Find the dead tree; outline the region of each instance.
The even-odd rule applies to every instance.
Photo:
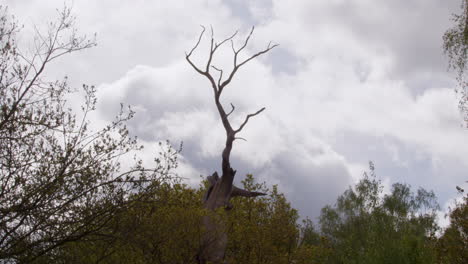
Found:
[[[222,153],[222,174],[220,178],[216,172],[206,178],[210,185],[205,195],[203,202],[203,206],[210,211],[214,211],[219,208],[224,208],[226,211],[231,209],[230,199],[235,196],[254,197],[261,195],[265,195],[264,193],[252,192],[233,186],[233,182],[236,172],[230,165],[230,156],[234,141],[242,138],[238,136],[250,119],[265,110],[264,107],[257,111],[246,116],[244,120],[236,130],[229,121],[229,116],[234,112],[235,106],[231,103],[231,108],[229,112],[225,110],[220,100],[223,90],[228,86],[239,69],[241,67],[253,59],[268,52],[278,45],[271,45],[271,41],[266,48],[254,54],[241,62],[238,61],[238,55],[247,45],[255,28],[253,27],[240,48],[236,49],[234,45],[233,38],[237,35],[237,31],[232,35],[218,43],[214,39],[213,29],[211,28],[210,50],[206,64],[200,67],[194,64],[190,58],[192,54],[198,47],[205,32],[205,27],[202,26],[203,30],[200,34],[197,42],[190,52],[186,54],[186,59],[191,66],[200,74],[206,77],[210,82],[213,92],[215,104],[226,132],[226,141],[224,149]],[[224,223],[213,218],[213,216],[206,216],[203,220],[205,231],[200,252],[198,257],[201,264],[209,261],[213,263],[223,263],[227,242],[227,234],[224,227]],[[233,68],[227,78],[223,79],[223,70],[211,64],[217,49],[227,42],[231,43],[233,54]],[[218,73],[218,77],[215,79],[210,71],[212,69]]]

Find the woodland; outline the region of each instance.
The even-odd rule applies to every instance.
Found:
[[[211,97],[226,135],[225,145],[220,157],[222,171],[203,176],[202,183],[197,188],[189,186],[175,173],[181,148],[175,148],[168,142],[161,142],[153,164],[147,165],[139,155],[142,147],[126,126],[136,112],[123,104],[112,122],[98,130],[93,130],[89,116],[96,110],[97,99],[95,86],[84,85],[78,89],[69,86],[66,79],[51,81],[46,79],[48,64],[64,56],[94,47],[96,40],[79,34],[71,10],[66,7],[60,10],[45,32],[35,31],[33,54],[22,53],[17,42],[23,30],[6,6],[0,6],[0,263],[157,263],[161,264],[192,263],[268,264],[363,263],[468,263],[468,195],[461,187],[454,185],[462,198],[448,213],[450,224],[444,228],[438,226],[436,214],[440,208],[435,193],[421,188],[415,189],[404,183],[393,183],[389,193],[384,193],[377,169],[372,162],[359,181],[337,197],[335,203],[323,207],[317,220],[301,216],[281,191],[281,187],[256,180],[255,175],[237,175],[229,160],[231,151],[242,138],[241,133],[265,108],[246,115],[238,128],[231,125],[229,117],[236,109],[232,103],[226,107],[221,95],[238,73],[238,69],[256,58],[274,51],[276,44],[270,44],[247,58],[238,58],[255,32],[253,27],[239,48],[230,41],[237,36],[237,32],[225,39],[215,40],[212,28],[204,28],[185,56],[189,68],[206,80],[206,95]],[[459,107],[463,117],[467,117],[466,69],[468,29],[467,24],[468,4],[463,0],[461,13],[453,16],[454,26],[445,32],[443,48],[457,74],[461,99]],[[233,68],[227,71],[212,65],[212,59],[221,45],[232,46]],[[211,45],[204,64],[198,65],[191,59],[203,39]],[[79,110],[69,107],[68,97],[78,91],[83,96]],[[132,157],[132,166],[121,164],[118,157]],[[234,186],[234,177],[240,178],[242,186]]]

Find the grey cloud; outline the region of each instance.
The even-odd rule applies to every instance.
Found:
[[[112,119],[121,102],[132,105],[137,112],[130,124],[131,132],[148,142],[169,139],[175,143],[184,141],[184,161],[195,169],[185,172],[207,174],[219,169],[220,155],[224,141],[224,134],[212,102],[212,93],[206,80],[196,74],[184,60],[184,52],[192,46],[198,35],[199,24],[213,25],[217,36],[227,36],[239,27],[243,34],[252,23],[259,25],[246,54],[265,47],[269,40],[281,45],[269,54],[243,68],[223,96],[226,106],[232,101],[236,106],[233,122],[239,124],[245,115],[263,106],[268,110],[249,124],[243,134],[249,141],[235,145],[232,161],[241,180],[245,173],[253,173],[269,183],[277,183],[304,215],[315,216],[325,203],[332,203],[338,194],[365,170],[368,160],[374,160],[379,174],[390,182],[403,181],[416,185],[424,181],[429,189],[435,189],[445,203],[467,168],[466,132],[459,130],[456,107],[450,80],[441,52],[441,34],[450,23],[448,15],[458,7],[458,0],[382,1],[369,0],[353,1],[248,1],[244,0],[218,1],[184,1],[125,2],[84,0],[75,3],[81,32],[98,32],[98,47],[65,60],[50,68],[60,77],[68,73],[71,79],[99,84],[99,112],[104,120]],[[8,1],[17,17],[35,17],[37,21],[63,3],[58,0],[48,6],[44,1]],[[220,56],[215,59],[232,66],[232,57]]]
[[[330,11],[332,23],[345,27],[351,30],[362,43],[372,49],[379,49],[384,48],[392,54],[395,60],[393,70],[396,78],[406,79],[425,71],[436,72],[445,72],[447,68],[446,60],[442,53],[442,36],[444,32],[450,25],[450,14],[456,11],[459,6],[459,0],[443,1],[436,0],[424,1],[417,0],[405,1],[344,1],[339,4],[331,5]]]
[[[243,0],[227,0],[225,2],[230,9],[233,15],[237,17],[241,18],[245,25],[249,26],[256,25],[262,23],[271,17],[272,6],[273,4],[271,0],[259,0],[255,1]]]
[[[51,65],[50,76],[61,78],[65,75],[70,75],[70,79],[78,88],[82,83],[99,84],[115,80],[137,65],[165,66],[184,56],[184,52],[189,48],[196,36],[199,24],[210,25],[224,25],[228,28],[228,32],[242,24],[238,18],[231,16],[229,8],[223,3],[219,1],[194,0],[181,2],[177,1],[108,1],[81,0],[65,2],[77,16],[77,26],[80,32],[89,36],[96,33],[98,46],[89,50],[65,58]],[[26,28],[32,28],[33,24],[45,25],[44,17],[53,21],[57,8],[63,7],[64,1],[60,0],[31,0],[25,1],[7,0],[6,4],[9,8],[10,12],[20,19],[20,24],[25,24]],[[76,81],[76,76],[86,77]],[[221,27],[216,30],[221,31],[225,27]]]
[[[273,73],[277,74],[282,73],[292,75],[297,72],[307,64],[304,59],[296,56],[287,49],[280,46],[279,45],[269,57],[265,58],[265,65],[271,65]]]
[[[288,151],[276,154],[270,161],[262,166],[258,167],[250,161],[234,156],[231,161],[233,168],[237,170],[237,175],[235,180],[237,185],[241,185],[240,183],[246,174],[253,174],[257,181],[261,182],[265,181],[268,187],[277,184],[280,192],[284,192],[286,196],[293,206],[299,210],[301,217],[307,217],[316,218],[320,213],[320,209],[325,205],[334,203],[337,196],[343,192],[352,182],[352,178],[349,171],[344,163],[339,160],[332,160],[323,164],[306,163],[307,157],[303,156],[311,153],[299,153],[292,149]],[[200,156],[192,150],[188,148],[183,153],[184,157],[191,162],[191,164],[197,168],[203,168],[205,172],[210,174],[214,171],[220,171],[220,155],[209,158],[200,159]]]
[[[274,1],[273,6],[275,19],[264,21],[264,28],[272,28],[268,30],[269,38],[273,37],[298,58],[311,59],[315,56],[323,56],[328,59],[338,58],[337,62],[347,63],[350,59],[354,64],[356,74],[362,81],[366,80],[366,72],[373,72],[376,63],[368,60],[379,58],[388,64],[385,74],[391,79],[407,81],[410,90],[415,96],[430,88],[435,87],[430,83],[443,83],[446,88],[454,85],[447,77],[447,62],[442,50],[442,34],[451,25],[450,16],[459,9],[460,0],[450,0],[446,1],[434,0],[422,1],[418,0],[404,1],[365,1],[351,0],[349,1],[299,1],[294,4],[282,1]],[[432,80],[423,85],[420,79]],[[362,66],[367,66],[366,71],[362,71]],[[420,85],[414,86],[415,81]]]
[[[304,165],[304,160],[303,153],[297,153],[293,149],[288,152],[279,154],[271,163],[275,169],[266,168],[259,174],[267,179],[271,178],[279,180],[279,186],[280,190],[285,191],[287,196],[291,201],[294,207],[299,209],[301,216],[314,218],[319,216],[321,208],[327,204],[334,204],[338,195],[348,186],[352,183],[350,172],[342,162],[336,160],[328,162],[324,164],[313,164],[312,162]]]
[[[168,80],[162,83],[156,79],[164,75],[177,72],[181,69],[178,65],[164,69],[154,69],[146,67],[136,67],[119,80],[101,87],[105,106],[99,108],[104,115],[112,113],[110,105],[117,105],[121,101],[134,106],[137,111],[135,118],[129,125],[131,133],[146,141],[155,141],[169,139],[175,143],[184,141],[183,158],[189,165],[206,176],[216,170],[220,172],[220,155],[224,142],[224,132],[212,105],[211,91],[205,88],[201,97],[196,97],[198,87],[207,88],[205,82],[192,81],[190,87],[183,88],[179,86],[189,73],[183,72],[176,81]],[[278,183],[281,191],[285,191],[288,197],[304,216],[316,217],[324,204],[329,203],[351,182],[351,176],[344,162],[327,150],[321,141],[307,140],[302,142],[296,137],[284,134],[284,124],[275,121],[274,116],[265,115],[252,120],[246,128],[243,136],[249,138],[248,142],[236,142],[232,158],[233,167],[238,170],[237,184],[248,173],[252,173],[269,184]],[[108,97],[104,94],[112,94],[116,88],[121,96]],[[326,157],[325,163],[313,163],[322,156]],[[192,179],[200,175],[180,175]],[[243,116],[240,108],[235,115]],[[276,132],[265,135],[265,130]],[[184,92],[174,92],[177,87]]]
[[[381,180],[390,179],[391,184],[397,182],[410,184],[416,189],[420,187],[430,190],[434,190],[441,202],[446,201],[454,196],[455,186],[463,184],[468,166],[461,161],[445,157],[444,156],[436,158],[428,153],[422,151],[418,145],[405,143],[397,138],[388,135],[376,136],[372,136],[353,131],[344,130],[342,135],[333,142],[333,148],[350,162],[355,163],[365,163],[368,161],[373,161],[375,166],[377,175]],[[450,179],[447,179],[447,175],[450,175]],[[362,147],[356,148],[357,144]]]

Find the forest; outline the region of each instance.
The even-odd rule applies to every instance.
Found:
[[[237,106],[222,101],[222,94],[244,65],[273,51],[278,44],[270,44],[249,56],[241,56],[255,32],[253,27],[237,48],[232,43],[233,68],[229,71],[212,65],[212,60],[221,45],[230,46],[237,33],[220,40],[214,39],[213,28],[204,27],[185,57],[188,66],[205,80],[221,123],[226,133],[225,145],[220,157],[221,172],[203,176],[199,187],[190,186],[176,172],[183,146],[175,147],[168,141],[160,143],[152,165],[141,158],[142,145],[127,127],[137,111],[124,103],[112,122],[99,129],[93,126],[91,117],[97,106],[97,87],[84,85],[78,89],[69,86],[67,79],[48,81],[47,76],[48,65],[70,54],[96,47],[96,39],[79,34],[71,8],[58,9],[58,18],[49,23],[47,32],[36,31],[31,53],[23,53],[18,42],[23,28],[5,5],[0,7],[0,263],[156,263],[160,264],[197,263],[263,264],[368,263],[468,263],[468,193],[455,183],[453,187],[461,198],[447,214],[449,222],[447,227],[438,226],[437,212],[441,209],[435,193],[430,190],[415,188],[403,182],[393,183],[386,193],[377,167],[371,160],[357,183],[348,187],[334,202],[322,208],[316,220],[302,215],[287,198],[279,186],[260,181],[253,175],[236,175],[236,168],[231,167],[230,153],[239,141],[247,141],[239,135],[264,112],[265,107],[246,115],[236,128],[229,118]],[[454,25],[444,36],[444,50],[457,74],[461,93],[460,110],[466,116],[466,95],[465,88],[468,6],[464,0],[461,14],[455,16]],[[205,55],[205,64],[197,64],[191,59],[205,36],[211,48]],[[81,98],[81,107],[70,106],[70,95]],[[234,186],[234,177],[241,179],[241,186]]]

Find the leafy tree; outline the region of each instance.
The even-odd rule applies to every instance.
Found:
[[[143,201],[136,200],[124,210],[120,211],[100,232],[81,241],[70,243],[58,249],[55,254],[42,259],[43,263],[155,263],[159,264],[186,263],[195,263],[196,255],[200,246],[200,239],[202,232],[200,225],[200,221],[205,212],[201,207],[199,202],[202,195],[201,191],[188,188],[180,183],[172,184],[164,183],[154,190],[149,199]]]
[[[460,264],[468,262],[468,195],[464,193],[464,190],[457,186],[458,191],[462,194],[464,194],[463,198],[462,202],[458,203],[454,209],[450,213],[450,224],[438,241],[439,263],[447,263]]]
[[[255,183],[252,176],[248,175],[243,183],[246,190],[268,192],[268,196],[257,199],[233,199],[233,204],[237,208],[228,216],[225,211],[213,212],[202,208],[200,200],[207,188],[193,189],[181,184],[165,184],[154,190],[151,201],[137,202],[115,216],[100,233],[78,242],[70,243],[56,250],[54,255],[49,255],[40,260],[44,263],[155,263],[161,264],[190,263],[198,263],[196,256],[203,243],[202,236],[204,232],[203,228],[200,224],[202,217],[207,214],[220,217],[223,222],[227,223],[227,231],[230,237],[226,253],[226,260],[230,263],[254,263],[265,264],[288,263],[310,263],[324,252],[319,246],[310,246],[305,243],[300,243],[300,233],[301,227],[297,224],[298,214],[296,210],[292,208],[285,198],[274,186],[271,192],[262,184]]]
[[[253,263],[270,264],[293,263],[301,264],[322,263],[331,252],[326,239],[318,234],[314,229],[312,221],[308,219],[304,220],[302,225],[298,224],[299,215],[297,210],[293,208],[284,195],[278,191],[277,185],[270,190],[264,184],[256,183],[250,174],[242,182],[243,188],[249,191],[266,193],[270,195],[254,199],[234,199],[233,204],[236,210],[232,210],[228,219],[228,234],[230,238],[227,249],[226,256],[228,263]]]
[[[415,195],[408,185],[398,183],[393,185],[390,194],[382,195],[382,186],[376,178],[373,164],[370,162],[370,175],[365,173],[363,178],[358,182],[354,188],[349,188],[337,200],[336,206],[327,206],[322,209],[320,219],[321,231],[330,243],[333,252],[329,257],[326,263],[430,263],[435,261],[434,247],[435,235],[437,228],[435,220],[435,213],[438,207],[434,193],[420,188]]]
[[[301,235],[302,235],[300,243],[303,245],[319,245],[321,242],[321,237],[319,233],[316,229],[312,221],[308,218],[304,220],[303,219],[303,224],[301,230]]]
[[[31,263],[39,257],[51,253],[56,248],[72,241],[78,241],[97,233],[108,224],[114,215],[137,199],[145,199],[145,192],[157,186],[176,164],[176,151],[170,150],[165,153],[164,160],[157,161],[154,168],[145,168],[136,156],[130,168],[123,168],[118,159],[141,149],[135,138],[130,137],[125,124],[133,115],[133,111],[122,108],[112,123],[99,130],[91,130],[88,116],[96,109],[95,87],[84,85],[80,91],[84,95],[81,110],[73,111],[65,99],[76,91],[68,86],[66,77],[60,81],[48,81],[45,76],[48,64],[64,55],[94,47],[95,41],[84,36],[79,36],[74,25],[74,18],[68,8],[58,11],[60,17],[54,22],[49,23],[45,33],[37,29],[31,51],[27,53],[20,50],[16,41],[20,27],[9,14],[6,7],[0,6],[0,260],[8,262]]]
[[[467,127],[468,127],[468,83],[466,78],[468,39],[468,0],[462,0],[461,7],[461,14],[453,14],[452,20],[454,21],[454,26],[448,29],[443,36],[443,42],[444,40],[443,48],[449,59],[449,67],[455,70],[458,74],[457,79],[459,83],[459,89],[457,90],[461,96],[459,107],[464,116]]]
[[[234,200],[233,203],[236,209],[231,212],[228,223],[230,240],[228,244],[227,257],[229,263],[289,263],[293,258],[298,243],[299,233],[299,226],[297,225],[298,215],[297,210],[293,209],[282,193],[279,193],[277,187],[274,186],[269,196],[256,199],[251,198]],[[258,191],[266,193],[270,191],[262,184],[254,183],[252,175],[248,175],[243,182],[244,188],[249,191]]]

